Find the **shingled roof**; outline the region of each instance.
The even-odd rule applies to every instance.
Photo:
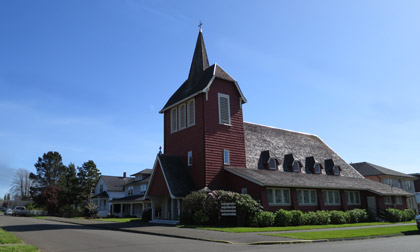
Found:
[[[105,184],[108,191],[123,192],[124,190],[124,185],[125,185],[134,181],[134,178],[129,177],[125,177],[111,176],[104,175],[100,177],[103,179],[103,180]]]
[[[168,189],[173,196],[178,198],[179,197],[184,197],[188,195],[188,194],[196,189],[191,178],[189,173],[188,168],[184,162],[182,157],[171,155],[163,154],[159,154],[158,157],[162,170],[166,179],[167,184],[169,188]]]
[[[200,31],[197,40],[190,69],[188,78],[169,99],[165,105],[160,112],[161,113],[170,108],[199,94],[208,92],[209,87],[215,77],[229,81],[234,82],[241,96],[244,104],[246,100],[241,91],[236,81],[225,71],[221,67],[216,64],[209,66],[209,63],[206,50],[202,33],[201,29]]]
[[[263,151],[269,150],[271,155],[279,159],[282,167],[285,155],[292,154],[294,159],[299,161],[304,165],[307,158],[313,157],[317,162],[318,160],[323,166],[326,160],[332,159],[335,165],[337,165],[341,168],[340,177],[344,177],[363,178],[363,176],[347,163],[325,143],[318,137],[314,135],[287,130],[266,126],[245,122],[244,123],[245,143],[247,169],[257,169],[262,150]],[[302,169],[302,173],[306,171],[306,169]]]
[[[363,178],[336,176],[331,176],[300,173],[294,173],[278,171],[263,170],[225,167],[224,170],[253,182],[261,186],[268,187],[281,187],[304,188],[333,189],[352,190],[366,190],[381,195],[396,195],[407,196],[412,195],[404,190]]]
[[[416,179],[414,178],[416,177],[406,174],[393,170],[367,162],[360,162],[358,163],[352,163],[351,166],[353,167],[360,173],[364,176],[365,176],[386,175],[400,177]]]

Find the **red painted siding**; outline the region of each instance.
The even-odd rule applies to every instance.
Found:
[[[155,166],[154,174],[152,180],[151,182],[150,180],[150,188],[148,194],[150,196],[162,196],[169,195],[169,192],[167,187],[166,182],[164,178],[163,173],[159,164],[157,164],[156,168]]]
[[[229,150],[230,154],[230,166],[237,167],[246,167],[245,146],[242,109],[240,103],[240,95],[234,83],[216,78],[211,86],[205,106],[204,117],[205,147],[205,185],[212,189],[223,187],[222,177],[224,164],[223,161],[223,150]],[[229,95],[231,120],[231,126],[219,124],[218,93]]]

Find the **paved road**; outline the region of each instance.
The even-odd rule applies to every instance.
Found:
[[[104,230],[90,227],[22,217],[0,216],[0,226],[5,229],[12,232],[24,241],[25,243],[37,246],[45,252],[52,251],[138,251],[239,251],[281,251],[289,252],[322,251],[341,251],[345,252],[366,251],[380,252],[387,251],[394,251],[403,252],[420,250],[420,236],[418,235],[399,237],[351,241],[304,244],[284,245],[262,245],[258,246],[242,245],[233,245],[164,237],[116,231]]]

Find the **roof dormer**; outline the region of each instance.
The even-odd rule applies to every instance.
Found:
[[[301,172],[301,168],[303,167],[300,161],[295,159],[292,164],[293,170],[293,172],[299,173]]]
[[[266,150],[268,151],[263,151],[261,152],[259,161],[258,165],[258,169],[271,170],[278,170],[278,165],[280,164],[279,159],[272,155],[274,154],[269,152],[271,151]]]
[[[327,159],[324,161],[325,165],[325,171],[327,175],[331,175],[340,176],[341,168],[340,166],[336,165],[332,159]]]

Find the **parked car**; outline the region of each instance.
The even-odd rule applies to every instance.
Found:
[[[12,215],[13,214],[13,210],[11,208],[7,208],[4,213],[6,215]]]
[[[420,231],[420,215],[419,213],[416,217],[416,221],[418,230]]]
[[[21,216],[26,215],[26,208],[22,206],[16,206],[13,210],[13,214],[11,215],[16,216]]]

